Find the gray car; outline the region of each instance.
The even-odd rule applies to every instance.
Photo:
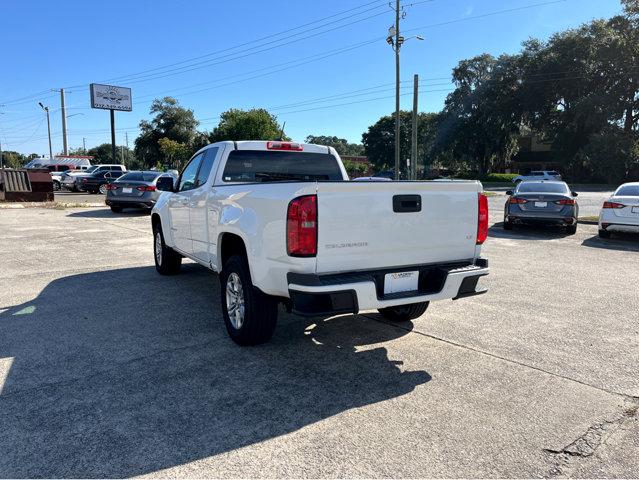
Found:
[[[505,206],[503,228],[510,231],[516,224],[535,224],[564,226],[569,234],[576,233],[579,208],[576,199],[577,193],[571,190],[565,182],[557,181],[545,181],[523,181],[513,190],[507,191],[508,199]]]
[[[112,211],[116,213],[122,212],[123,208],[152,209],[161,193],[156,187],[157,179],[163,176],[167,176],[175,179],[174,175],[155,171],[133,171],[127,173],[116,180],[106,185],[107,194],[105,203],[110,206]]]

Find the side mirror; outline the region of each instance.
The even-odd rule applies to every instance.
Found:
[[[573,197],[577,197],[578,195],[578,193],[574,191],[571,192],[571,193]]]
[[[513,190],[508,190],[504,193],[506,193],[506,195],[511,196],[515,193],[514,192]]]
[[[172,177],[168,176],[163,176],[158,178],[156,185],[157,190],[163,191],[167,191],[171,192],[174,191],[174,180]]]

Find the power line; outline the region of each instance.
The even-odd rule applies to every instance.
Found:
[[[370,9],[357,13],[357,15],[385,6],[386,0],[376,0],[348,9],[344,11],[285,30],[249,41],[202,55],[194,57],[181,61],[145,70],[132,74],[112,78],[108,80],[120,80],[154,71],[162,70],[166,68],[183,64],[220,54],[232,50],[273,38],[311,25],[315,25],[320,22],[346,14],[377,3],[379,5]]]
[[[441,26],[472,20],[474,20],[496,15],[515,12],[537,7],[544,6],[566,2],[567,0],[554,0],[545,2],[539,3],[518,7],[500,10],[483,14],[473,16],[469,16],[451,20],[422,26],[404,30],[406,32],[410,32],[427,28],[431,28]]]

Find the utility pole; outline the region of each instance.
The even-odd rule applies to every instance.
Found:
[[[46,112],[47,122],[48,132],[49,150],[50,156],[50,160],[53,160],[52,150],[51,131],[50,124],[49,107],[47,106],[45,107],[40,101],[39,103],[40,107]]]
[[[399,180],[401,177],[400,152],[400,50],[401,46],[400,39],[400,22],[401,0],[396,0],[396,6],[395,11],[396,15],[395,28],[395,55],[396,77],[395,122],[395,180]]]
[[[62,125],[63,151],[64,155],[68,155],[68,145],[67,126],[67,122],[65,102],[65,96],[64,89],[62,88],[59,90],[60,94],[61,109]]]
[[[126,153],[127,159],[128,161],[129,151],[129,146],[128,135],[128,131],[125,131],[125,135]]]
[[[4,170],[4,166],[2,149],[1,138],[0,140],[0,170]],[[3,107],[5,105],[0,105],[0,107]],[[0,112],[0,114],[3,114],[5,112]],[[0,181],[2,180],[0,177]]]
[[[114,164],[117,163],[116,154],[116,148],[115,127],[115,121],[114,110],[110,108],[110,114],[111,132],[112,154],[112,160]]]
[[[417,176],[418,138],[418,75],[415,73],[414,78],[413,107],[412,118],[412,145],[410,177],[411,180],[416,180]]]
[[[87,138],[83,137],[83,151],[85,155],[87,154],[86,145],[86,139]]]

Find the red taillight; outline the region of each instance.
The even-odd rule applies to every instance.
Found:
[[[289,204],[287,214],[287,249],[288,255],[302,257],[315,256],[317,252],[317,234],[318,230],[317,215],[317,195],[308,195],[293,199]]]
[[[606,201],[605,203],[604,201],[603,208],[606,209],[615,209],[624,208],[625,206],[624,204],[613,202]]]
[[[116,190],[118,187],[116,185],[112,184],[108,184],[104,187],[108,190]]]
[[[555,204],[562,205],[575,205],[575,200],[573,199],[562,199],[554,202]]]
[[[516,197],[512,197],[509,199],[509,203],[514,204],[524,204],[528,202],[526,199]]]
[[[152,185],[147,185],[149,186],[140,186],[136,187],[136,190],[144,192],[145,191],[154,191],[156,190],[156,186]]]
[[[282,150],[299,151],[303,151],[303,146],[298,143],[292,142],[273,141],[269,141],[267,144],[267,150]]]
[[[480,245],[484,243],[487,238],[488,234],[488,219],[489,215],[488,208],[488,201],[487,196],[480,193],[478,196],[478,218],[477,237],[476,244]]]

